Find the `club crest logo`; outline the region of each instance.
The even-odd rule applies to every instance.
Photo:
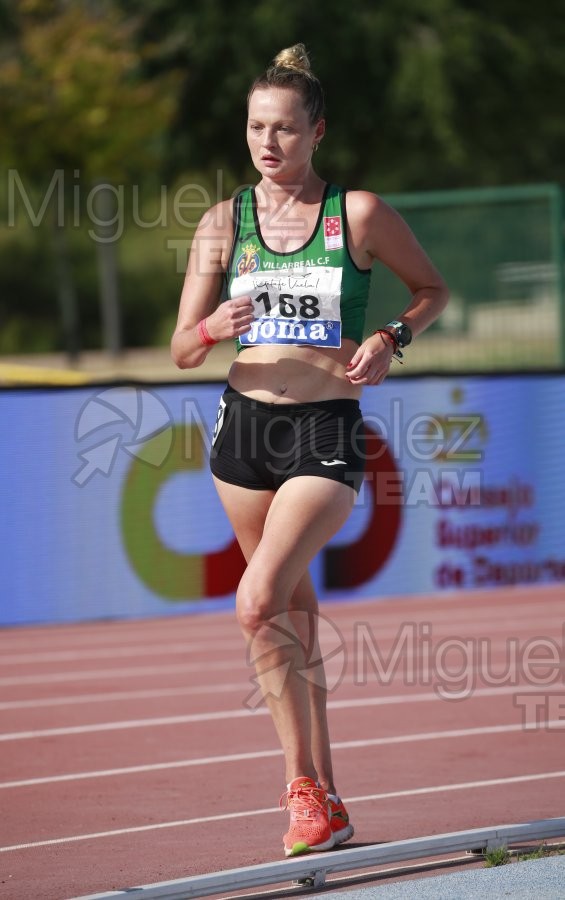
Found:
[[[324,219],[324,242],[326,250],[339,249],[343,247],[343,241],[341,216],[326,216]]]
[[[258,253],[259,247],[251,243],[249,243],[243,247],[243,251],[237,260],[236,267],[237,275],[242,276],[246,274],[251,274],[259,269],[259,257]]]

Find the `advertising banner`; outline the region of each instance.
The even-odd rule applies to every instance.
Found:
[[[189,383],[169,385],[93,386],[76,388],[6,389],[1,394],[0,482],[2,506],[0,521],[0,624],[76,621],[99,618],[157,616],[232,607],[244,563],[215,490],[207,464],[222,385]],[[565,595],[565,479],[562,472],[565,441],[565,378],[559,375],[391,378],[380,387],[366,389],[361,400],[369,446],[366,478],[350,519],[312,564],[312,574],[321,600],[405,595],[563,581]]]

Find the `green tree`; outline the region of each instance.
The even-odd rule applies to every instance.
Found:
[[[149,81],[144,77],[142,64],[148,48],[136,38],[134,23],[110,3],[93,4],[50,0],[19,0],[11,6],[3,5],[0,16],[7,26],[0,47],[0,82],[3,86],[0,96],[0,157],[17,175],[19,188],[44,198],[55,176],[58,184],[50,205],[59,299],[69,351],[78,352],[78,312],[67,237],[65,228],[78,186],[83,192],[100,184],[129,184],[157,167],[163,151],[164,136],[175,107],[176,76],[171,70]],[[107,346],[117,350],[119,343],[119,317],[116,310],[116,243],[106,239],[101,223],[107,221],[108,190],[96,189],[90,213],[98,238],[102,292],[101,299]]]
[[[254,177],[249,168],[244,138],[245,98],[250,83],[281,47],[303,40],[311,52],[313,64],[327,91],[328,131],[319,160],[332,177],[352,186],[366,185],[384,191],[455,187],[530,181],[564,180],[565,126],[561,103],[565,92],[565,21],[560,0],[539,0],[534,9],[520,0],[501,0],[494,5],[481,0],[358,0],[353,5],[334,0],[311,4],[293,0],[278,5],[269,0],[191,0],[119,0],[125,9],[138,11],[143,19],[142,33],[150,35],[160,49],[151,62],[154,73],[172,66],[184,68],[183,88],[170,148],[170,165],[176,170],[205,167],[230,169],[239,179]]]

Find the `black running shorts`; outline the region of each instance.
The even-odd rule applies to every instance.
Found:
[[[353,399],[340,399],[307,403],[264,403],[240,394],[228,385],[220,401],[210,457],[211,471],[218,479],[253,490],[277,490],[287,479],[303,475],[313,475],[327,478],[349,485],[358,493],[364,478],[365,458],[365,436],[362,416],[358,401]]]

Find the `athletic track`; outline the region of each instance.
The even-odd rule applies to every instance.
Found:
[[[284,780],[277,739],[264,705],[251,712],[244,700],[254,693],[243,642],[231,613],[120,622],[10,629],[0,631],[0,896],[12,900],[64,900],[91,893],[280,859],[288,815],[277,808]],[[338,788],[347,802],[357,831],[351,846],[563,815],[565,791],[564,585],[366,602],[326,604],[322,609],[343,637],[344,645],[334,644],[327,662],[330,720]],[[455,689],[454,674],[469,679],[463,699],[441,699],[440,688]]]

